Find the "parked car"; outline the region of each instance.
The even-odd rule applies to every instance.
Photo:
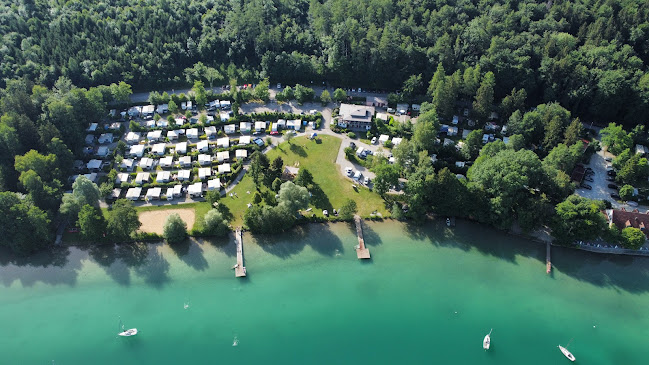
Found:
[[[607,185],[608,187],[609,188],[617,190],[618,188],[618,186],[614,184],[609,184]]]
[[[366,185],[368,185],[370,183],[370,179],[367,177],[366,176],[363,183]]]
[[[613,170],[609,170],[608,172],[607,170],[607,175],[614,177],[616,176],[616,172]]]
[[[611,176],[610,176],[605,179],[608,181],[614,182],[615,180],[615,178]]]
[[[637,207],[638,205],[638,203],[634,201],[627,201],[626,204],[630,206]]]
[[[359,182],[362,177],[362,173],[360,171],[356,171],[353,177],[354,180]]]
[[[394,113],[395,111],[395,109],[393,108],[387,108],[387,112],[390,113]]]
[[[606,156],[605,161],[610,162],[612,161],[612,158],[611,157],[607,157]]]
[[[611,193],[610,196],[614,199],[619,200],[622,198],[616,193]]]
[[[377,142],[377,137],[373,137],[371,140],[371,144],[376,144]]]
[[[594,180],[590,177],[585,177],[584,180],[590,182],[594,182]]]
[[[356,144],[353,142],[351,142],[349,146],[351,148],[355,150],[356,148]]]
[[[276,85],[277,89],[281,89],[282,88],[281,83],[277,83],[277,87]]]
[[[587,184],[582,184],[581,187],[589,190],[592,190],[592,186]]]
[[[352,176],[353,172],[353,169],[351,167],[347,167],[345,170],[347,176]]]
[[[260,138],[256,138],[256,139],[252,141],[260,147],[263,147],[264,145],[264,141]]]

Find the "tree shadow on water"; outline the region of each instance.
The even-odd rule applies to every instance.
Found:
[[[196,240],[189,238],[184,241],[170,246],[171,248],[184,263],[196,270],[202,271],[208,268],[208,263],[203,254],[203,249]]]
[[[286,259],[301,252],[307,244],[314,250],[323,255],[331,257],[344,251],[342,242],[330,229],[329,225],[310,224],[295,227],[287,232],[277,235],[255,235],[254,238],[259,246],[265,251],[278,257]]]
[[[382,238],[378,234],[372,227],[374,223],[362,220],[362,226],[363,238],[366,246],[377,246],[383,243]],[[347,222],[346,224],[353,236],[357,238],[356,231],[356,227],[355,222]],[[354,241],[357,242],[357,240]]]
[[[229,257],[236,257],[236,247],[234,233],[230,231],[226,236],[222,237],[212,237],[197,239],[202,244],[208,243],[216,249],[224,253]]]
[[[90,248],[89,253],[90,257],[102,267],[106,273],[108,275],[119,284],[126,286],[130,285],[130,271],[128,265],[120,258],[118,250],[118,245],[114,244],[110,244],[108,245],[97,245]]]
[[[11,285],[14,281],[18,281],[24,286],[28,287],[33,285],[38,282],[49,284],[66,284],[72,286],[76,284],[78,273],[81,267],[81,260],[85,257],[84,253],[78,250],[71,250],[67,247],[55,247],[27,256],[20,256],[13,253],[8,249],[3,246],[0,250],[0,282],[7,287]]]

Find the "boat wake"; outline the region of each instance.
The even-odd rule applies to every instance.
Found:
[[[233,342],[232,345],[234,347],[238,346],[239,342],[239,341],[237,337],[238,336],[234,336]]]

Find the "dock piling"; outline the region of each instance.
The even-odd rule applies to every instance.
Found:
[[[551,261],[551,243],[549,242],[547,242],[546,247],[546,273],[549,274],[551,273],[551,266],[552,268]]]

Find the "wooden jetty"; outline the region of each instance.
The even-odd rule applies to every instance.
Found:
[[[551,243],[549,242],[547,242],[546,247],[546,273],[549,274],[551,273],[551,266],[552,268],[551,261]]]
[[[241,228],[237,228],[235,234],[236,245],[237,257],[237,262],[234,267],[235,271],[235,277],[246,277],[246,267],[244,266],[243,251],[243,245],[242,232]]]
[[[360,216],[355,215],[354,220],[355,218],[356,230],[359,243],[356,247],[357,259],[370,259],[370,254],[369,249],[366,248],[364,241],[362,229],[362,225]]]

